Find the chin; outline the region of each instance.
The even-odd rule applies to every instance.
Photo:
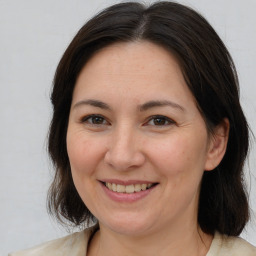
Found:
[[[139,218],[130,218],[127,216],[121,218],[121,217],[113,219],[109,221],[104,220],[106,221],[100,222],[99,220],[100,225],[103,225],[112,230],[113,232],[129,236],[138,236],[146,233],[150,231],[152,227],[149,220],[148,222],[144,217],[143,219]]]

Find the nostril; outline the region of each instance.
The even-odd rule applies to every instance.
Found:
[[[141,166],[145,162],[145,158],[141,151],[135,150],[129,150],[126,152],[127,151],[121,150],[112,149],[107,151],[104,158],[104,162],[116,170],[120,171],[127,170],[131,168],[135,168]]]

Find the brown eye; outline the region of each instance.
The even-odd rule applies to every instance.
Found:
[[[154,126],[166,126],[171,125],[176,123],[171,119],[167,117],[163,116],[154,116],[152,117],[151,117],[147,123],[147,125]]]
[[[162,118],[154,118],[153,121],[154,125],[166,125],[168,123],[166,119]]]
[[[104,118],[95,116],[96,117],[91,117],[91,123],[96,124],[103,124],[104,122]]]
[[[91,116],[87,116],[82,119],[82,123],[87,123],[93,125],[107,125],[108,123],[105,119],[105,118],[99,115],[89,115]]]

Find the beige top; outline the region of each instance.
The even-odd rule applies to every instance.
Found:
[[[18,252],[9,254],[9,256],[86,256],[87,252],[87,248],[88,242],[91,236],[95,232],[95,227],[92,227],[80,232],[75,233],[62,238],[50,241],[30,249],[25,250]],[[210,248],[206,256],[256,256],[256,248],[241,238],[233,237],[229,237],[216,233],[213,240]]]

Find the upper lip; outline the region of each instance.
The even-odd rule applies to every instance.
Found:
[[[107,183],[111,183],[123,185],[128,186],[126,185],[139,184],[153,184],[157,182],[155,182],[144,180],[127,180],[111,179],[104,179],[99,181],[102,181],[100,182]]]

